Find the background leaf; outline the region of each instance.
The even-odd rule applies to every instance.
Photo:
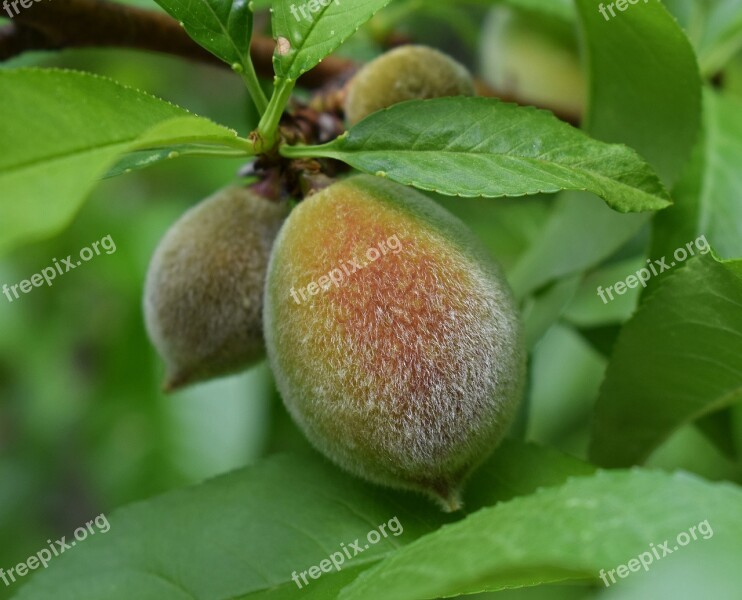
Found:
[[[479,467],[468,481],[464,489],[465,509],[466,513],[472,513],[483,507],[531,494],[541,488],[562,485],[571,477],[590,475],[596,470],[594,466],[562,453],[552,448],[513,439],[506,439],[483,465]]]
[[[0,70],[0,96],[9,115],[33,111],[33,118],[28,120],[4,119],[0,124],[0,253],[21,242],[52,234],[68,223],[96,182],[114,163],[118,156],[138,148],[158,148],[186,142],[198,142],[230,152],[240,148],[247,154],[247,142],[239,140],[234,132],[154,97],[101,77],[78,72],[36,69]]]
[[[641,154],[657,171],[667,184],[673,183],[688,160],[700,128],[701,82],[692,46],[675,20],[660,2],[640,3],[606,21],[597,8],[594,0],[576,0],[585,41],[585,49],[590,77],[590,109],[586,117],[585,126],[592,136],[605,141],[625,143]]]
[[[710,3],[700,3],[700,5],[707,9],[701,34],[698,41],[699,61],[705,74],[712,75],[726,64],[742,47],[742,5],[736,0],[717,0]]]
[[[574,22],[576,19],[576,12],[574,4],[571,0],[504,0],[503,3],[518,9],[532,11],[536,11],[545,15],[556,17],[565,22]]]
[[[675,205],[657,217],[653,232],[653,255],[658,257],[669,253],[704,234],[718,255],[728,258],[742,257],[742,169],[742,102],[732,97],[721,95],[711,90],[707,90],[704,103],[704,134],[697,147],[691,163],[674,190]]]
[[[524,304],[522,311],[522,318],[524,325],[524,335],[527,350],[532,350],[540,339],[544,336],[553,323],[557,321],[574,296],[579,287],[581,276],[575,275],[571,277],[566,277],[554,283],[541,293],[530,297]]]
[[[704,561],[713,562],[713,557],[737,556],[742,550],[742,491],[729,484],[713,484],[688,476],[636,470],[629,472],[601,472],[593,476],[572,479],[561,487],[548,489],[479,511],[460,522],[443,528],[400,550],[363,574],[340,594],[340,600],[376,600],[380,588],[387,600],[415,600],[573,579],[593,579],[599,584],[598,571],[613,569],[666,540],[670,540],[671,553],[677,535],[707,519],[714,534],[706,540],[697,533],[698,540],[689,542],[703,550]],[[742,575],[738,572],[731,577],[737,588],[742,582]],[[734,587],[726,587],[732,598]],[[642,572],[633,577],[651,576]]]
[[[365,483],[341,471],[310,450],[302,454],[276,455],[255,465],[191,488],[178,491],[116,511],[110,518],[111,531],[89,539],[55,561],[18,594],[17,600],[101,600],[140,598],[163,600],[189,600],[332,598],[361,571],[397,549],[461,515],[446,515],[422,496],[391,491]],[[590,473],[593,468],[553,450],[509,440],[472,477],[467,495],[472,508],[530,493],[541,487],[561,484],[571,475]],[[340,573],[328,573],[300,590],[291,578],[293,571],[304,571],[348,544],[396,516],[405,531],[399,536],[391,535],[346,563]]]
[[[550,281],[584,271],[608,258],[620,247],[634,237],[647,222],[646,214],[618,214],[586,193],[569,192],[559,196],[555,202],[552,214],[541,235],[514,266],[510,276],[510,281],[517,296],[522,297]],[[579,237],[579,244],[576,240],[576,232]]]
[[[727,63],[742,46],[742,5],[736,0],[663,0],[668,8],[676,17],[688,34],[696,49],[703,74],[707,76],[712,76]]]
[[[291,597],[301,590],[291,579],[292,572],[306,570],[357,538],[365,538],[367,532],[397,516],[405,532],[398,537],[389,535],[347,564],[350,570],[364,568],[401,545],[439,526],[446,519],[436,507],[411,494],[397,494],[365,484],[337,470],[316,453],[307,456],[278,455],[249,468],[118,511],[110,517],[111,531],[91,538],[57,560],[18,595],[18,600],[53,598],[75,600],[149,598],[163,600],[197,599],[201,600],[234,599],[250,594],[250,598]],[[326,572],[318,582],[312,580],[306,591],[312,592],[317,584],[326,592],[333,587],[334,574]]]
[[[742,261],[719,262],[710,253],[692,259],[664,278],[625,327],[620,335],[605,378],[595,410],[591,455],[597,463],[606,466],[625,466],[642,461],[675,430],[701,416],[742,400],[742,303]]]
[[[465,98],[461,97],[405,102],[371,115],[338,139],[322,146],[284,149],[286,154],[293,155],[297,152],[341,160],[360,170],[381,175],[403,184],[450,195],[495,197],[524,195],[568,189],[589,190],[603,198],[611,207],[623,212],[661,209],[667,206],[669,197],[652,170],[629,148],[597,142],[578,130],[558,120],[550,113],[485,98]]]
[[[676,180],[691,151],[699,129],[701,83],[692,48],[673,17],[658,3],[637,5],[606,22],[592,0],[577,0],[578,14],[583,34],[585,65],[589,82],[589,103],[583,126],[592,137],[608,142],[622,142],[637,150],[668,183]],[[568,193],[560,199],[543,236],[525,253],[513,271],[513,285],[523,294],[553,279],[589,268],[603,261],[634,237],[648,221],[647,215],[621,215],[590,204],[583,194]],[[574,242],[575,232],[579,232],[579,243]]]
[[[428,195],[466,223],[496,258],[507,274],[518,259],[542,234],[543,228],[548,219],[554,198],[548,195],[540,195],[517,198],[504,198],[494,202],[483,202],[478,198],[466,198],[445,196],[428,192]],[[592,201],[590,205],[599,205],[606,210],[610,210],[604,204]]]

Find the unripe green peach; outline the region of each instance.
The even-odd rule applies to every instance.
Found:
[[[170,391],[195,382],[224,375],[246,368],[265,355],[262,331],[262,304],[265,275],[271,248],[280,227],[288,213],[287,205],[269,201],[242,187],[230,187],[220,191],[189,210],[170,228],[155,251],[147,275],[144,297],[145,322],[152,342],[166,363],[167,371],[165,389]]]
[[[470,96],[474,94],[474,86],[471,76],[465,67],[442,52],[426,46],[406,45],[387,52],[364,66],[349,83],[345,103],[346,118],[351,125],[358,122],[374,112],[404,101],[416,99],[426,99],[461,95]]]
[[[360,476],[380,484],[423,491],[439,499],[449,511],[460,507],[460,486],[467,475],[493,449],[504,434],[519,401],[524,375],[524,355],[519,321],[510,291],[499,269],[463,223],[421,193],[379,177],[356,176],[335,184],[303,201],[290,215],[276,240],[268,270],[264,318],[268,355],[285,405],[311,442],[339,465]]]
[[[576,37],[573,32],[551,22],[539,21],[537,15],[521,12],[508,6],[497,6],[491,10],[485,22],[481,38],[481,65],[482,77],[497,92],[520,102],[547,108],[578,121],[583,113],[586,90],[585,79],[581,68]]]

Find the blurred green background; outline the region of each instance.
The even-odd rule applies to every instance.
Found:
[[[109,234],[117,245],[116,253],[99,257],[12,303],[0,295],[0,540],[0,567],[10,567],[100,513],[243,466],[271,452],[306,447],[306,443],[287,418],[265,363],[246,373],[167,396],[159,391],[164,368],[146,338],[141,309],[141,293],[149,259],[162,234],[187,208],[235,179],[240,160],[181,159],[121,178],[103,181],[68,228],[55,238],[25,246],[0,260],[0,283],[14,284]],[[550,326],[535,348],[531,359],[530,414],[525,432],[527,439],[551,445],[579,457],[586,456],[590,415],[607,360],[598,341],[584,330],[615,326],[630,315],[636,297],[594,318],[597,299],[589,282],[579,289],[560,321]],[[256,119],[241,80],[227,70],[189,63],[173,58],[128,51],[87,50],[25,56],[2,66],[29,64],[68,67],[99,73],[164,98],[247,134]],[[554,202],[550,197],[493,201],[438,198],[441,203],[467,221],[508,270],[541,231]],[[476,71],[478,40],[474,41],[485,9],[474,9],[449,20],[444,6],[422,14],[409,12],[397,30],[407,39],[441,45]],[[650,465],[666,468],[681,467],[713,479],[742,480],[739,465],[727,458],[695,428],[689,426],[672,437],[650,460]],[[588,587],[550,586],[502,593],[497,598],[580,598],[595,594]],[[372,56],[382,50],[374,40],[389,24],[379,18],[342,49],[358,59]],[[623,272],[632,271],[624,263],[643,259],[647,232],[609,260]],[[742,91],[742,62],[729,71],[729,88]],[[18,590],[0,586],[0,600]],[[154,1],[141,0],[130,3],[155,9]],[[742,431],[742,421],[737,410],[736,427]]]

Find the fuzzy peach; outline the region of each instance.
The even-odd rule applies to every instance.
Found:
[[[276,235],[288,212],[286,203],[275,203],[261,197],[246,188],[231,187],[222,190],[189,210],[170,228],[160,243],[152,259],[145,284],[144,307],[147,330],[153,343],[165,361],[167,370],[165,389],[170,391],[195,382],[228,374],[248,367],[265,355],[262,331],[262,311],[263,289],[269,254]]]
[[[434,48],[416,45],[405,45],[385,53],[362,68],[349,83],[345,103],[346,118],[350,124],[355,124],[372,113],[407,100],[424,99],[452,96],[474,96],[474,84],[471,76],[466,68],[452,58]]]
[[[498,444],[514,414],[524,379],[524,357],[519,320],[511,293],[499,269],[464,224],[421,193],[377,177],[354,176],[304,200],[290,215],[278,236],[268,269],[264,318],[267,350],[280,392],[292,416],[316,447],[345,469],[377,483],[423,491],[440,500],[449,511],[460,507],[460,488],[467,475]]]

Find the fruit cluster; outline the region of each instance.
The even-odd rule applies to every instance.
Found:
[[[145,295],[146,324],[152,340],[168,365],[167,388],[171,389],[246,368],[267,353],[281,395],[296,423],[317,448],[346,470],[380,484],[421,491],[438,499],[446,510],[459,509],[462,481],[499,441],[513,417],[524,380],[524,352],[515,304],[501,271],[465,225],[425,195],[379,177],[355,174],[305,198],[289,214],[288,203],[262,198],[255,188],[227,188],[188,212],[168,232],[156,252],[148,274]],[[347,93],[347,118],[352,123],[381,108],[405,100],[474,92],[470,77],[460,65],[435,50],[407,46],[381,57],[356,74]],[[295,289],[308,289],[297,303]],[[344,267],[343,277],[329,277]]]

